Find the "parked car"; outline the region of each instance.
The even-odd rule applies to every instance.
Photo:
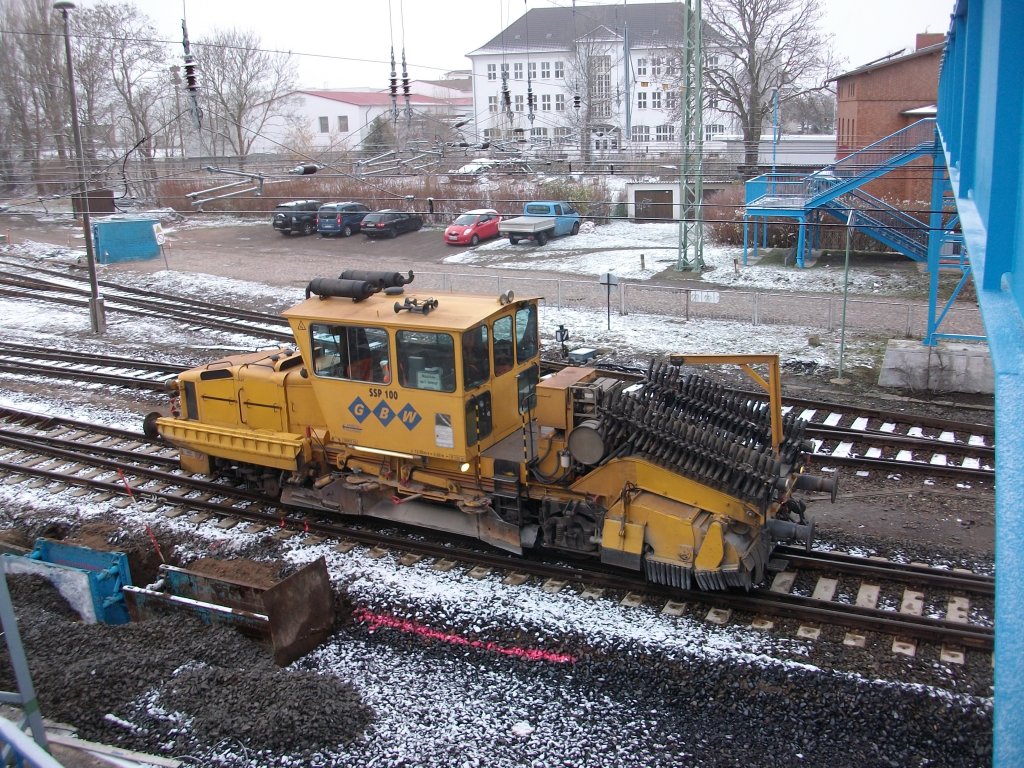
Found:
[[[477,209],[468,211],[458,216],[453,223],[446,228],[444,235],[445,242],[453,245],[462,244],[477,245],[480,241],[498,237],[498,226],[501,218],[497,211],[492,209]]]
[[[359,231],[362,220],[371,209],[365,205],[354,202],[336,202],[322,205],[319,209],[317,215],[317,230],[322,237],[337,235],[348,237]]]
[[[395,238],[400,233],[418,230],[423,226],[423,218],[419,215],[392,209],[386,209],[366,214],[361,223],[361,231],[370,238],[385,237]]]
[[[300,233],[304,235],[311,235],[317,231],[317,213],[323,202],[316,200],[299,200],[280,204],[276,206],[272,222],[273,228],[285,235]]]
[[[502,220],[499,224],[499,234],[507,235],[511,244],[515,245],[521,240],[533,240],[537,245],[542,246],[553,237],[565,235],[576,235],[580,228],[580,215],[567,201],[531,201],[524,204],[524,212],[522,216]]]

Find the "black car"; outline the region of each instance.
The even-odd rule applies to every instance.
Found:
[[[367,214],[363,219],[360,226],[364,234],[371,238],[382,237],[394,238],[400,233],[419,230],[423,225],[423,219],[419,215],[391,209],[386,209]]]
[[[317,227],[319,234],[323,237],[334,235],[340,235],[347,238],[360,230],[363,218],[370,212],[370,208],[360,203],[352,202],[340,202],[336,203],[326,203],[320,207],[317,217]]]
[[[285,235],[300,233],[304,235],[311,235],[317,231],[317,214],[323,202],[316,200],[300,200],[279,204],[275,209],[272,224],[274,229]]]

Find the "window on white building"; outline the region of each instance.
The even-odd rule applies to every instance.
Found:
[[[710,54],[706,56],[704,65],[705,69],[714,69],[718,68],[719,64],[719,57],[715,54]]]
[[[485,140],[495,140],[500,138],[500,129],[489,128],[488,129],[484,129],[483,134]]]
[[[554,64],[554,78],[559,79],[564,78],[564,62],[560,61],[556,61]]]
[[[531,81],[537,79],[537,62],[528,62],[528,76]]]
[[[555,94],[555,111],[565,111],[565,98],[564,94]]]
[[[651,76],[656,78],[661,76],[662,72],[662,59],[659,57],[654,57],[651,61]]]
[[[499,111],[498,106],[498,96],[494,95],[488,97],[488,111],[492,113],[496,113]]]
[[[487,65],[487,80],[493,81],[497,79],[497,64],[492,63]]]
[[[550,79],[551,73],[550,62],[541,62],[540,69],[540,73],[541,79]]]
[[[680,65],[678,57],[673,56],[665,58],[666,74],[669,76],[676,76],[679,72]]]
[[[659,91],[654,91],[651,95],[651,109],[662,109],[662,93]]]
[[[546,140],[548,136],[548,129],[545,127],[536,127],[531,129],[531,139],[535,141],[542,140]]]
[[[643,125],[633,125],[631,137],[633,142],[642,143],[650,141],[650,127]]]
[[[667,142],[674,141],[675,129],[674,125],[669,124],[667,125],[660,125],[656,127],[656,141]]]
[[[551,111],[551,94],[542,94],[540,97],[540,107],[542,111]]]
[[[319,119],[319,133],[329,133],[329,118],[326,116],[320,116]]]
[[[648,60],[645,58],[641,58],[637,60],[636,67],[636,74],[639,76],[646,76],[647,74]]]
[[[514,100],[514,108],[516,112],[524,112],[524,95],[515,95]]]
[[[571,141],[572,137],[572,129],[569,127],[555,127],[554,132],[555,140],[564,143]]]
[[[665,93],[666,109],[673,110],[677,109],[678,103],[678,94],[676,90],[671,90]]]
[[[348,116],[337,116],[337,131],[344,133],[349,131]]]
[[[722,134],[724,134],[725,130],[724,125],[718,124],[708,124],[704,126],[704,140],[709,141]]]
[[[513,79],[518,80],[523,80],[523,65],[520,61],[513,64]]]
[[[642,91],[638,91],[636,95],[637,95],[637,109],[647,109],[647,93]]]

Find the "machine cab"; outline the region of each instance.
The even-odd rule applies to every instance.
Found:
[[[327,427],[330,441],[348,444],[354,451],[410,457],[431,457],[463,463],[523,426],[533,407],[539,375],[538,298],[511,300],[509,295],[498,297],[464,296],[446,303],[449,293],[436,298],[426,295],[390,292],[387,296],[379,293],[358,299],[333,294],[308,299],[283,313],[291,325]]]

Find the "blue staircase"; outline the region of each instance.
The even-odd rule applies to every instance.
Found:
[[[744,241],[744,265],[747,254],[750,222],[754,224],[753,241],[756,250],[761,222],[766,235],[768,218],[786,217],[796,219],[799,225],[795,264],[802,269],[810,242],[816,239],[821,219],[826,216],[836,219],[915,261],[927,263],[930,279],[928,331],[924,343],[932,347],[939,339],[984,340],[980,337],[940,333],[939,327],[971,275],[970,261],[964,248],[959,219],[943,195],[951,185],[937,135],[935,118],[926,118],[910,125],[809,175],[773,172],[750,179],[745,186]],[[931,157],[932,192],[928,223],[922,221],[859,189],[865,184],[922,157]],[[938,272],[956,270],[961,274],[959,282],[940,310],[938,299]]]
[[[854,213],[852,223],[855,229],[864,233],[886,246],[919,262],[927,260],[929,228],[924,222],[861,190],[855,189],[818,205],[821,211],[844,223],[848,220],[849,214]]]
[[[856,227],[878,241],[916,261],[927,259],[928,228],[926,224],[858,188],[921,157],[935,157],[937,148],[934,118],[927,118],[916,122],[807,176],[774,173],[761,175],[746,182],[745,220],[772,217],[791,217],[805,225],[827,215],[845,222],[851,218]],[[805,226],[800,226],[796,263],[803,268],[806,248]]]

